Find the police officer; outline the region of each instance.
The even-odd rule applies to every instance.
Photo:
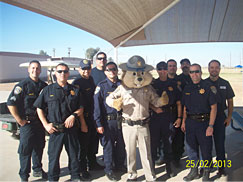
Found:
[[[82,176],[85,180],[90,178],[90,174],[87,170],[87,164],[89,164],[89,169],[90,169],[95,166],[99,166],[96,161],[96,155],[98,139],[96,129],[93,118],[93,114],[94,106],[93,97],[95,89],[95,85],[92,76],[90,76],[91,72],[91,61],[84,59],[80,61],[80,65],[79,72],[80,76],[75,79],[72,84],[79,88],[79,90],[83,97],[84,102],[84,118],[88,127],[88,131],[87,133],[81,132],[79,131],[80,153],[79,157]]]
[[[50,134],[48,149],[49,163],[49,168],[48,177],[49,181],[58,181],[59,179],[60,170],[59,159],[64,144],[69,158],[69,167],[71,174],[71,180],[76,181],[80,181],[80,171],[78,159],[78,145],[79,147],[78,137],[77,133],[78,127],[75,126],[75,119],[77,120],[76,123],[81,122],[81,132],[87,132],[87,126],[83,117],[83,107],[81,102],[82,100],[81,95],[78,89],[74,86],[67,83],[67,80],[69,76],[69,69],[67,65],[63,63],[59,63],[56,67],[55,75],[57,79],[57,83],[54,83],[44,88],[40,95],[35,102],[33,106],[37,107],[37,112],[42,123],[47,132]]]
[[[183,90],[185,86],[192,83],[192,81],[190,75],[189,76],[190,66],[191,64],[189,59],[185,58],[180,61],[182,73],[179,75],[178,76],[178,80],[180,81],[181,89]]]
[[[205,79],[210,82],[216,87],[217,91],[218,98],[217,109],[217,114],[214,126],[214,136],[213,134],[216,153],[216,159],[218,162],[223,164],[225,159],[225,127],[226,127],[230,124],[232,116],[233,110],[233,98],[235,95],[231,86],[229,82],[219,77],[221,66],[220,62],[217,60],[213,60],[209,62],[208,66],[208,70],[210,74],[210,78]],[[224,166],[222,166],[218,168],[218,173],[221,177],[221,175],[226,175],[226,173],[224,169]],[[224,112],[227,108],[228,110],[228,115],[227,118]],[[226,104],[227,101],[227,106]]]
[[[175,131],[175,136],[173,140],[172,146],[174,162],[174,166],[176,167],[180,167],[180,160],[184,152],[184,134],[181,130],[180,128],[176,128]],[[190,78],[189,72],[190,66],[191,64],[189,59],[185,58],[180,61],[181,68],[182,72],[181,74],[177,76],[176,81],[177,79],[177,85],[178,89],[182,92],[185,86],[192,83],[191,76]],[[183,111],[183,106],[182,109]]]
[[[107,62],[107,55],[103,52],[99,52],[96,56],[96,67],[92,69],[91,74],[94,80],[95,86],[97,86],[99,82],[105,79],[106,77],[106,76],[104,72],[105,70],[105,66]]]
[[[177,73],[176,75],[177,69],[177,63],[174,59],[170,59],[167,61],[168,69],[168,79],[175,80],[177,79]]]
[[[150,126],[151,140],[151,150],[153,162],[155,161],[157,154],[157,148],[160,144],[160,139],[162,139],[163,145],[164,158],[166,165],[166,170],[168,177],[173,177],[175,175],[171,168],[171,163],[173,158],[172,151],[172,141],[174,133],[174,127],[179,128],[181,123],[182,118],[182,114],[180,97],[180,93],[175,82],[167,79],[167,64],[163,61],[157,64],[157,71],[159,75],[159,78],[155,80],[152,84],[153,87],[156,91],[159,96],[165,91],[169,98],[169,103],[161,108],[156,108],[151,106],[153,110],[151,118]]]
[[[42,169],[42,163],[41,163],[43,151],[45,144],[45,132],[43,127],[36,113],[36,109],[33,105],[38,96],[40,92],[47,84],[38,78],[41,72],[41,66],[39,62],[34,60],[29,63],[28,71],[29,73],[29,77],[20,82],[15,86],[13,90],[9,96],[7,103],[10,112],[20,126],[20,141],[18,150],[20,162],[20,169],[19,174],[22,181],[28,181],[29,175],[31,168],[31,156],[32,154],[33,170],[33,177],[41,177],[47,180],[47,175]]]
[[[184,106],[183,121],[181,128],[186,134],[187,150],[190,161],[191,170],[189,174],[182,179],[185,181],[190,181],[198,177],[198,168],[199,164],[203,165],[204,169],[203,176],[203,181],[209,181],[209,170],[212,158],[212,139],[214,122],[215,120],[217,111],[216,96],[217,91],[215,87],[210,84],[210,82],[201,79],[202,72],[201,71],[201,66],[197,64],[192,64],[190,67],[190,74],[193,84],[186,85],[183,91],[182,102]],[[201,152],[203,161],[198,162],[199,158],[199,145]]]
[[[105,73],[107,77],[106,79],[100,82],[96,88],[94,98],[94,119],[96,123],[97,131],[101,136],[101,143],[103,147],[105,171],[107,178],[112,181],[116,181],[118,179],[113,172],[112,168],[113,156],[114,156],[115,169],[125,172],[124,164],[125,158],[125,146],[122,134],[122,131],[118,124],[121,124],[119,118],[120,118],[119,114],[116,109],[109,107],[106,103],[106,97],[118,87],[121,83],[117,76],[118,72],[117,65],[113,62],[108,62],[105,67]]]

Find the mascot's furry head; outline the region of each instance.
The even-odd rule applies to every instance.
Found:
[[[153,78],[149,71],[153,70],[153,66],[147,65],[142,57],[140,56],[135,55],[130,58],[127,63],[124,63],[119,66],[123,71],[122,79],[122,83],[129,88],[141,88],[150,84],[151,83]]]

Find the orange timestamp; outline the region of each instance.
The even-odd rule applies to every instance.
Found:
[[[192,168],[199,167],[204,168],[202,167],[209,168],[231,168],[232,166],[232,161],[230,160],[210,160],[212,161],[206,160],[186,160],[186,168]]]

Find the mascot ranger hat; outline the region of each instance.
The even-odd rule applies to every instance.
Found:
[[[145,64],[145,60],[140,56],[134,55],[136,56],[133,56],[129,59],[127,63],[124,63],[119,66],[122,70],[129,71],[143,71],[145,72],[150,71],[154,69],[153,66]]]

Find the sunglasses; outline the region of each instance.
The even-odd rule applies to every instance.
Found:
[[[101,60],[106,60],[106,58],[104,57],[99,57],[96,59]]]
[[[196,70],[194,71],[190,71],[190,74],[196,73],[200,73],[200,70]]]
[[[107,69],[105,70],[109,72],[113,71],[117,71],[117,69],[115,68],[109,68],[111,69]]]
[[[157,68],[158,71],[165,70],[167,70],[167,68]]]
[[[68,70],[58,70],[55,72],[62,74],[60,73],[64,73],[65,74],[69,72]]]
[[[90,70],[92,68],[90,67],[84,67],[86,68],[82,68],[82,70]]]

